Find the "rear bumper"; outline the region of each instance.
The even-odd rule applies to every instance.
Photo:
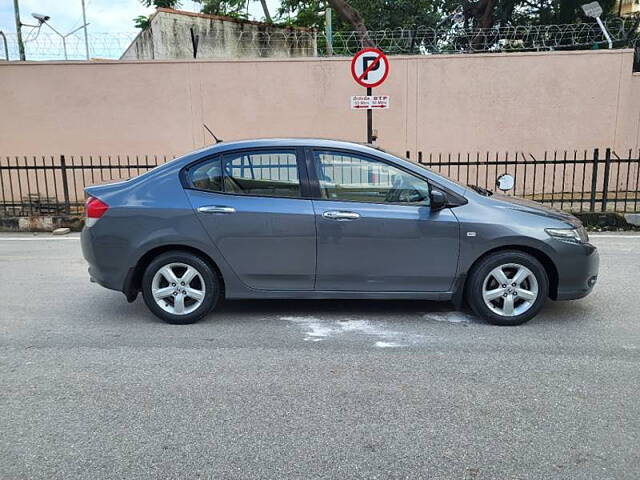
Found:
[[[599,256],[597,248],[589,243],[584,245],[572,245],[568,246],[565,255],[561,255],[561,260],[557,262],[558,272],[558,288],[556,300],[572,300],[582,298],[591,293],[597,282],[599,269]]]
[[[120,265],[122,254],[119,255],[108,243],[104,244],[97,244],[90,227],[84,227],[81,233],[81,246],[84,258],[89,264],[88,272],[91,280],[106,288],[118,291],[124,291],[125,279],[128,269],[124,268]]]

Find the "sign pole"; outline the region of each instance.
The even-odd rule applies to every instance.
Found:
[[[373,121],[372,119],[373,109],[369,108],[367,110],[367,143],[372,145],[373,141],[373,127],[372,123]],[[368,97],[372,96],[372,89],[371,87],[367,87],[366,94]]]
[[[367,109],[367,129],[366,136],[368,144],[373,144],[374,140],[373,119],[373,109],[382,109],[389,108],[389,95],[384,95],[373,97],[372,92],[373,88],[382,84],[388,76],[389,70],[389,61],[381,50],[374,48],[365,48],[356,53],[352,59],[351,64],[351,71],[353,78],[357,84],[366,88],[366,96],[351,96],[351,109]]]

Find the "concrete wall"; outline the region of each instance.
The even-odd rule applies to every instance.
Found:
[[[99,154],[179,154],[212,142],[202,123],[206,123],[224,140],[276,136],[318,136],[364,142],[366,112],[349,110],[349,95],[365,93],[351,78],[348,58],[302,59],[61,63],[0,63],[0,155]],[[640,100],[640,76],[632,74],[633,52],[629,50],[548,53],[391,57],[391,72],[385,84],[373,92],[391,95],[391,109],[374,113],[374,127],[379,131],[379,146],[403,155],[409,150],[414,160],[418,153],[508,151],[540,153],[545,150],[569,150],[611,146],[618,150],[638,147]]]
[[[308,57],[317,55],[316,35],[313,31],[299,28],[283,28],[259,22],[247,21],[188,12],[178,12],[167,9],[159,9],[151,18],[150,27],[140,33],[122,55],[121,60],[141,60],[194,59],[194,46],[191,31],[199,37],[197,49],[197,59],[215,58],[270,57]]]

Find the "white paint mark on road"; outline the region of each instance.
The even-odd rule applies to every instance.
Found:
[[[590,238],[593,239],[607,238],[624,239],[640,239],[640,235],[626,235],[620,234],[622,235],[602,234],[590,234]]]
[[[374,346],[380,348],[395,348],[407,346],[404,344],[394,342],[390,342],[378,341],[376,342],[375,342]]]
[[[76,240],[80,240],[80,237],[75,236],[73,237],[0,237],[0,241],[61,241]]]
[[[374,345],[377,347],[383,348],[407,346],[407,343],[417,343],[424,339],[423,335],[404,333],[388,329],[383,325],[365,320],[339,320],[337,321],[325,320],[310,316],[282,316],[281,320],[292,322],[302,326],[306,329],[304,340],[316,342],[324,340],[331,337],[335,337],[347,334],[363,335],[380,339]]]
[[[473,322],[473,317],[457,311],[453,311],[449,312],[437,312],[427,313],[423,315],[423,319],[439,322],[445,323],[464,324],[468,324]]]

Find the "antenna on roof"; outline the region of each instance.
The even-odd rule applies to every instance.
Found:
[[[223,140],[218,138],[204,122],[203,124],[204,128],[209,132],[214,139],[216,143],[217,144],[223,142]]]

